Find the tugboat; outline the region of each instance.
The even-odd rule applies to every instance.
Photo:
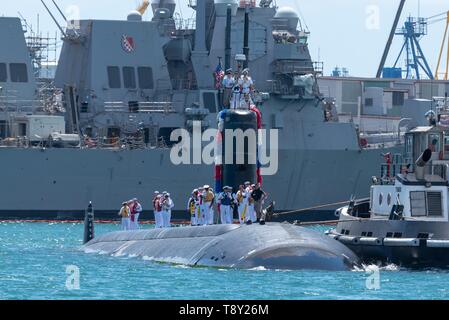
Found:
[[[369,199],[356,201],[352,199],[348,206],[338,209],[335,213],[340,217],[336,228],[327,232],[328,235],[344,244],[359,256],[363,263],[388,264],[392,263],[402,267],[413,268],[447,268],[449,264],[449,142],[449,128],[441,125],[448,114],[438,114],[439,110],[427,112],[429,126],[414,128],[405,134],[405,144],[404,164],[394,165],[389,161],[382,166],[381,177],[374,177]]]

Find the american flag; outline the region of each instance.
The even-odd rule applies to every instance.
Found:
[[[220,89],[221,87],[222,80],[224,77],[225,73],[222,67],[221,58],[219,58],[219,62],[216,68],[215,73],[215,87],[216,89]]]

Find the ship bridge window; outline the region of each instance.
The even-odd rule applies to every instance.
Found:
[[[0,82],[6,82],[7,80],[7,73],[6,64],[4,63],[0,63]]]
[[[120,72],[120,68],[116,66],[108,66],[107,69],[108,76],[109,88],[113,89],[117,89],[121,88],[121,81]]]
[[[135,68],[133,67],[123,67],[123,73],[124,87],[127,89],[136,89],[136,85]]]
[[[154,87],[153,75],[152,68],[150,67],[138,67],[138,72],[139,88],[142,89],[153,89]]]
[[[24,83],[28,82],[28,77],[27,68],[26,64],[22,63],[12,63],[9,65],[10,71],[10,77],[12,82],[15,82]]]

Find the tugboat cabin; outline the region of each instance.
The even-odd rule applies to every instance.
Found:
[[[439,221],[448,221],[448,174],[449,164],[445,150],[448,139],[443,128],[435,126],[418,127],[408,132],[405,137],[405,152],[404,156],[405,164],[401,164],[400,173],[393,177],[385,176],[373,180],[382,182],[372,185],[370,198],[371,218],[392,218],[391,215],[400,207],[400,215],[395,219],[413,219]],[[386,172],[397,171],[397,169],[388,168]]]

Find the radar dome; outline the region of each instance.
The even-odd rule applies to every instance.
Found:
[[[288,24],[289,29],[296,29],[298,25],[299,21],[299,17],[298,13],[292,8],[290,7],[282,7],[277,10],[277,11],[274,17],[276,19],[283,20],[287,20]]]
[[[238,0],[214,0],[215,6],[215,8],[217,16],[226,16],[227,14],[227,9],[230,5],[231,7],[231,12],[233,16],[235,16],[237,12],[238,8],[239,5]]]
[[[160,9],[164,8],[169,10],[170,11],[170,15],[173,16],[174,13],[176,8],[176,0],[151,0],[151,6],[153,11],[153,15],[159,9]]]
[[[132,11],[128,14],[127,19],[129,21],[142,21],[142,15],[137,11]]]

